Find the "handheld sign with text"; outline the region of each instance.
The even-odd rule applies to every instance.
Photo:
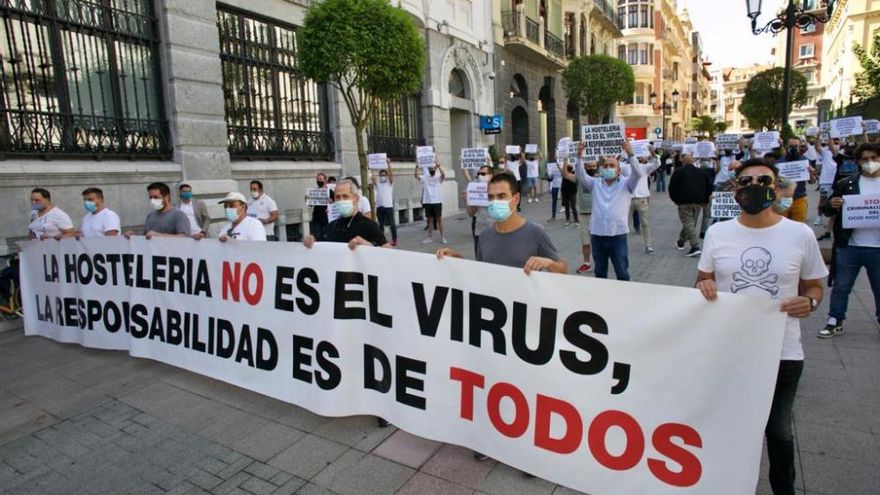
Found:
[[[700,141],[694,144],[694,158],[716,158],[715,146],[714,142],[710,141]]]
[[[306,206],[325,206],[329,204],[329,189],[325,188],[306,188],[307,199]]]
[[[538,145],[536,144],[526,144],[524,152],[527,154],[534,154],[538,153]]]
[[[865,120],[863,121],[865,133],[870,134],[880,134],[880,120],[871,119],[869,120]]]
[[[752,148],[756,150],[770,150],[780,147],[779,141],[780,135],[778,131],[769,131],[767,132],[756,132],[752,140]]]
[[[620,123],[598,125],[582,126],[582,136],[585,143],[585,148],[583,157],[584,161],[595,161],[602,156],[619,156],[622,152],[622,146],[626,139],[624,125]]]
[[[488,188],[488,183],[480,182],[469,182],[467,186],[467,205],[474,207],[487,207],[489,203],[487,192]]]
[[[416,156],[418,165],[424,169],[434,166],[436,162],[435,158],[435,154],[433,146],[417,146],[416,151]]]
[[[636,140],[631,142],[632,149],[633,151],[633,155],[640,158],[645,157],[645,158],[650,156],[649,149],[650,144],[648,140]]]
[[[737,217],[741,212],[741,207],[735,201],[733,192],[714,192],[712,195],[710,214],[711,218],[728,219]]]
[[[726,134],[719,134],[716,138],[716,142],[719,150],[732,150],[737,151],[739,148],[739,144],[740,134],[728,133]]]
[[[862,126],[862,116],[854,116],[852,117],[848,117],[836,119],[830,121],[830,134],[832,138],[845,138],[850,136],[862,134],[864,130]]]
[[[517,145],[506,145],[505,150],[505,154],[510,155],[514,155],[518,157],[521,153],[521,147]]]
[[[478,169],[484,165],[486,165],[486,161],[488,156],[488,149],[480,147],[481,148],[462,148],[460,159],[462,169]]]
[[[385,153],[375,153],[371,154],[368,154],[368,164],[370,169],[385,169],[388,167],[387,154]]]
[[[843,228],[847,229],[860,228],[880,228],[880,195],[848,195],[844,197],[844,203],[842,209]]]
[[[809,161],[805,160],[798,160],[800,161],[777,162],[776,165],[780,176],[795,182],[810,181],[809,165]]]
[[[570,159],[570,149],[572,141],[570,137],[564,137],[558,141],[557,146],[556,157],[557,161],[562,162]]]

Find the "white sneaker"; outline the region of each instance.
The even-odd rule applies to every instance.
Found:
[[[427,237],[420,242],[423,244],[428,244],[433,243],[433,238],[431,237]]]
[[[535,202],[538,203],[540,202],[539,198],[535,198]]]
[[[528,198],[528,203],[532,203],[532,198]]]
[[[448,242],[447,238],[443,237],[441,240],[441,244],[448,244]]]

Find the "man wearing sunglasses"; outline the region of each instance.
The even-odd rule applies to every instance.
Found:
[[[832,287],[829,312],[826,326],[818,332],[818,337],[825,339],[834,337],[843,333],[842,324],[846,317],[849,296],[855,281],[862,267],[866,268],[875,303],[875,316],[880,324],[880,228],[866,228],[844,229],[841,211],[849,195],[880,195],[880,146],[868,143],[860,146],[853,155],[859,159],[860,174],[846,178],[836,183],[823,213],[833,217],[834,241],[832,259],[832,272],[828,282]]]
[[[769,463],[769,479],[774,495],[795,494],[794,445],[791,426],[791,412],[803,366],[804,354],[800,339],[799,318],[807,317],[815,310],[823,296],[822,280],[827,274],[813,231],[808,225],[782,217],[771,209],[776,197],[778,171],[761,159],[745,161],[736,173],[735,199],[743,211],[734,221],[716,223],[708,230],[699,264],[696,285],[707,301],[714,301],[719,291],[776,299],[780,301],[779,310],[788,314],[784,333],[781,357],[770,413],[765,430]]]

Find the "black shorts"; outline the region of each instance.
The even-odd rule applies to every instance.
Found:
[[[428,203],[423,205],[426,218],[433,218],[438,219],[442,218],[442,203]]]

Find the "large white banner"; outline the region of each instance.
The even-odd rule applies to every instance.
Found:
[[[722,293],[717,301],[708,304],[696,290],[544,273],[525,274],[519,269],[387,249],[320,243],[310,251],[298,244],[175,239],[104,239],[25,242],[21,262],[26,334],[102,349],[117,349],[203,374],[329,416],[375,414],[418,436],[467,446],[522,470],[594,495],[753,493],[757,483],[763,433],[775,384],[785,320],[777,301]]]

